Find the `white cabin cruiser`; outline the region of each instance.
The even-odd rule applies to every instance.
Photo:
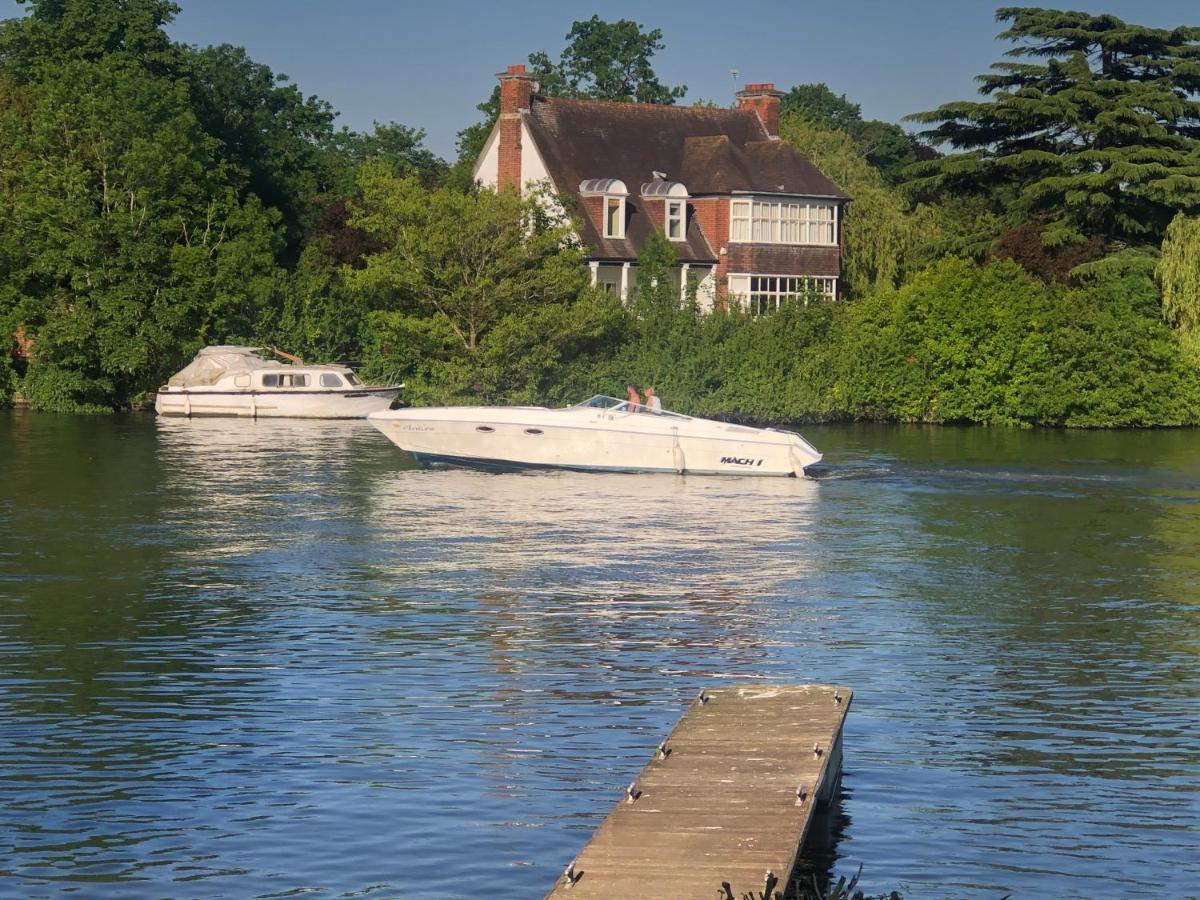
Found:
[[[202,349],[193,361],[158,390],[154,407],[160,415],[323,418],[362,418],[373,412],[387,410],[403,386],[364,386],[350,368],[331,365],[306,365],[293,356],[294,364],[286,364],[260,356],[256,348],[237,346],[211,346]]]
[[[804,468],[819,461],[823,455],[797,433],[743,426],[662,411],[654,412],[625,400],[599,395],[563,410],[538,407],[440,407],[399,409],[373,413],[367,419],[400,448],[413,454],[421,464],[444,463],[489,469],[558,468],[586,471],[792,476],[803,476]]]

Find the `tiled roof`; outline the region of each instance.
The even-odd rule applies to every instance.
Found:
[[[583,238],[602,258],[633,259],[653,227],[641,207],[637,186],[652,181],[654,171],[664,173],[669,180],[682,182],[692,196],[740,191],[795,194],[850,199],[785,141],[770,139],[756,114],[750,110],[683,107],[533,97],[527,124],[557,189],[576,195],[581,181],[594,178],[619,178],[630,187],[626,240],[602,239],[591,222],[585,222]],[[689,222],[687,242],[676,245],[681,261],[716,261],[716,256],[694,221]]]

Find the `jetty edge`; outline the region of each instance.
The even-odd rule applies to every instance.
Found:
[[[748,684],[701,690],[642,771],[623,791],[611,812],[561,874],[545,898],[553,900],[647,896],[662,900],[693,900],[700,897],[732,897],[786,889],[816,812],[834,800],[841,779],[842,729],[854,694],[845,686],[814,684],[790,685]]]

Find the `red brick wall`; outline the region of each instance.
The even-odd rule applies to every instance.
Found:
[[[726,255],[721,252],[728,245],[730,208],[728,197],[714,197],[710,198],[695,198],[690,202],[693,216],[719,259],[714,275],[716,282],[716,305],[723,308],[726,292],[725,277],[728,271]]]
[[[497,184],[500,190],[514,188],[519,191],[522,187],[521,176],[522,151],[521,146],[521,118],[518,113],[501,114],[499,125],[498,169]]]
[[[524,64],[509,65],[507,70],[498,76],[500,83],[500,107],[497,185],[499,189],[513,188],[522,189],[521,176],[521,132],[522,110],[529,110],[534,82],[533,76],[526,74]]]
[[[762,122],[768,134],[772,136],[779,136],[779,113],[782,96],[781,92],[775,91],[773,83],[747,84],[744,90],[737,93],[739,109],[754,111]]]
[[[789,275],[840,276],[840,250],[836,247],[787,246],[738,243],[729,246],[726,258],[728,272],[758,275]]]
[[[500,81],[500,113],[511,112],[528,109],[530,105],[534,78],[526,73],[524,64],[509,65],[506,72],[498,76]]]

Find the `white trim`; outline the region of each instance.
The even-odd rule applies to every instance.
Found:
[[[624,196],[610,195],[603,195],[602,226],[604,239],[624,239],[626,232],[626,200]],[[618,205],[617,210],[617,228],[610,232],[609,205],[612,201],[616,201]]]
[[[664,229],[667,239],[678,242],[687,242],[687,203],[685,199],[666,199],[664,203]],[[679,233],[677,237],[672,237],[671,232],[672,222],[677,222],[679,226]],[[679,211],[677,215],[672,215],[671,210],[672,206],[677,206]]]
[[[631,265],[628,261],[622,264],[621,272],[620,295],[622,301],[628,301],[629,285],[629,278]]]
[[[752,309],[755,297],[771,302],[778,308],[780,301],[786,296],[803,296],[806,306],[811,294],[792,289],[793,285],[782,286],[778,282],[773,286],[753,291],[753,279],[784,279],[793,280],[798,283],[794,287],[800,287],[799,281],[820,282],[831,290],[824,297],[830,301],[836,302],[839,294],[840,278],[836,276],[800,275],[769,275],[746,273],[728,273],[727,278],[727,292],[730,298],[737,298],[737,302],[744,309],[761,314],[766,308],[761,308],[756,311]]]
[[[681,266],[680,291],[680,304],[686,303],[687,296],[688,280],[690,264],[685,262]]]
[[[745,243],[798,246],[838,247],[837,213],[838,204],[815,198],[782,198],[770,195],[742,195],[731,198],[729,208],[730,224],[729,243]],[[823,232],[829,227],[829,240],[810,240],[813,234]],[[821,218],[818,211],[828,211],[829,218]],[[742,215],[735,215],[738,206],[747,211]],[[785,239],[789,231],[798,239]]]
[[[595,261],[589,262],[590,276],[590,283],[593,288],[597,285],[598,278],[599,262]]]

